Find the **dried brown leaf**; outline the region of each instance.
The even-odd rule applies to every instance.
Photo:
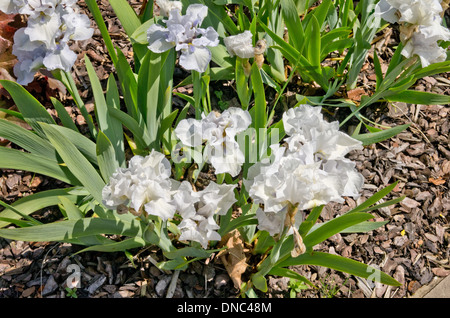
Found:
[[[357,101],[357,102],[361,101],[361,97],[366,94],[365,90],[362,88],[354,88],[356,89],[349,90],[347,93],[348,98],[352,100],[353,101]]]
[[[223,237],[220,243],[221,248],[223,246],[229,247],[222,251],[219,255],[228,273],[234,284],[235,288],[240,289],[242,282],[242,275],[246,270],[248,266],[246,256],[244,250],[244,242],[239,231],[235,230]]]
[[[433,183],[435,185],[441,185],[446,183],[446,180],[442,178],[439,178],[441,177],[435,179],[435,178],[430,177],[429,180],[429,182]]]
[[[11,76],[13,67],[17,61],[15,56],[12,54],[13,36],[16,30],[17,29],[9,25],[9,23],[14,21],[14,15],[10,15],[0,12],[0,79],[6,79],[10,80],[13,78]]]

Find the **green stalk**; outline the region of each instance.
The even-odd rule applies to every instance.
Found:
[[[202,97],[202,81],[200,73],[196,71],[191,72],[193,84],[194,100],[195,116],[197,120],[200,120],[201,118],[202,109],[201,105]]]
[[[73,98],[75,103],[80,110],[82,114],[85,119],[92,137],[96,138],[97,134],[92,117],[88,112],[83,101],[80,96],[76,85],[74,80],[73,80],[72,76],[69,72],[60,70],[62,71],[56,71],[52,72],[53,75],[64,84]]]

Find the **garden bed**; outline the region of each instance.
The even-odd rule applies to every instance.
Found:
[[[316,290],[301,283],[275,276],[268,277],[268,292],[258,296],[270,298],[288,298],[293,296],[301,298],[335,297],[340,298],[401,298],[411,296],[422,286],[450,274],[449,222],[450,200],[449,190],[450,184],[450,107],[446,105],[423,105],[400,103],[392,103],[368,110],[364,116],[381,125],[390,127],[410,123],[410,128],[387,140],[350,153],[349,159],[355,161],[357,169],[365,178],[360,202],[392,183],[399,182],[385,200],[406,196],[402,202],[373,212],[378,221],[389,221],[386,225],[364,234],[337,234],[314,249],[343,256],[377,267],[401,283],[400,287],[378,286],[367,280],[318,266],[297,266],[292,268],[316,285]],[[65,243],[47,242],[43,243],[14,241],[0,238],[0,298],[61,298],[74,296],[64,285],[71,272],[67,272],[67,265],[76,264],[81,270],[81,287],[76,290],[77,297],[102,298],[167,297],[167,291],[174,298],[195,298],[238,297],[239,293],[228,273],[222,258],[216,253],[207,259],[190,263],[188,269],[180,273],[171,286],[175,271],[162,271],[155,266],[163,257],[156,247],[132,250],[132,261],[122,252],[105,253],[86,252],[73,256],[81,247]],[[88,55],[102,84],[106,86],[106,79],[114,69],[99,32],[95,30],[93,38],[73,44],[72,48],[79,56],[72,73],[89,112],[93,114],[94,110],[89,81],[83,60],[84,54]],[[44,190],[64,187],[63,183],[48,177],[21,171],[0,170],[0,199],[10,204],[19,198]],[[53,116],[57,114],[51,106],[50,96],[58,97],[64,104],[77,125],[87,132],[86,124],[78,109],[71,106],[71,98],[63,88],[42,76],[29,87]],[[113,40],[132,64],[133,53],[127,38],[107,1],[101,1],[100,10]],[[375,75],[372,51],[366,60],[358,80],[358,89],[341,93],[347,98],[357,101],[364,95],[370,95],[375,85]],[[388,26],[373,45],[380,59],[382,69],[386,69],[398,40],[397,29]],[[414,86],[415,90],[450,95],[450,76],[446,73],[420,79]],[[211,89],[212,104],[219,108],[221,102],[231,106],[238,103],[230,83],[214,83]],[[286,108],[295,105],[295,93],[306,95],[315,87],[302,84],[294,77],[282,101]],[[327,204],[319,221],[327,221],[355,207],[358,202],[348,198],[345,204]],[[33,216],[46,223],[55,221],[62,217],[58,209],[46,209]],[[344,109],[327,109],[326,116],[330,119],[339,120],[348,115]],[[248,275],[259,260],[247,253]],[[192,85],[176,87],[177,92],[192,94]],[[185,70],[177,69],[174,77],[183,78]],[[174,95],[174,108],[184,104]],[[343,128],[349,132],[354,128],[350,122]],[[4,94],[4,101],[12,106],[12,101]],[[216,95],[213,91],[223,91],[222,95]],[[267,96],[269,104],[275,96]],[[132,2],[137,10],[140,4]],[[80,5],[89,13],[81,0]],[[0,140],[6,146],[8,140]]]

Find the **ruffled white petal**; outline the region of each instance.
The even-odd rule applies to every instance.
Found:
[[[180,65],[184,68],[188,70],[193,70],[201,73],[206,71],[207,68],[211,59],[211,51],[205,47],[197,47],[193,45],[188,45],[188,48],[182,51],[179,61]]]
[[[252,33],[247,30],[242,33],[235,35],[226,37],[224,40],[224,43],[228,51],[231,56],[237,56],[244,59],[254,57],[254,49],[252,41]]]
[[[200,146],[203,142],[202,131],[202,123],[199,121],[191,118],[181,120],[175,129],[175,133],[178,139],[180,139],[183,144],[187,146],[192,147]]]
[[[147,37],[149,44],[148,48],[152,51],[156,53],[161,53],[166,51],[170,49],[175,46],[175,42],[170,40],[169,41],[170,31],[163,27],[156,24],[150,26],[147,32]]]

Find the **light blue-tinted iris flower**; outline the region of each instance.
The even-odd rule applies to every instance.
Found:
[[[17,82],[22,85],[26,85],[32,81],[36,72],[41,68],[45,68],[51,71],[56,69],[60,69],[69,72],[76,60],[77,56],[69,47],[69,41],[74,40],[84,40],[89,38],[93,35],[93,30],[90,26],[90,21],[88,17],[80,12],[75,0],[2,0],[0,4],[0,10],[9,13],[24,14],[28,16],[27,26],[16,31],[14,37],[13,54],[17,57],[18,61],[14,68],[14,73],[17,78]]]
[[[154,23],[147,31],[147,37],[149,44],[148,48],[155,53],[161,53],[173,48],[181,53],[179,60],[180,65],[187,70],[193,70],[199,72],[205,71],[211,59],[211,52],[207,47],[213,47],[218,45],[219,41],[217,32],[211,27],[205,29],[199,27],[208,13],[208,7],[200,4],[193,4],[188,7],[185,15],[181,15],[180,9],[174,9],[170,11],[168,20],[166,20],[166,27]]]

